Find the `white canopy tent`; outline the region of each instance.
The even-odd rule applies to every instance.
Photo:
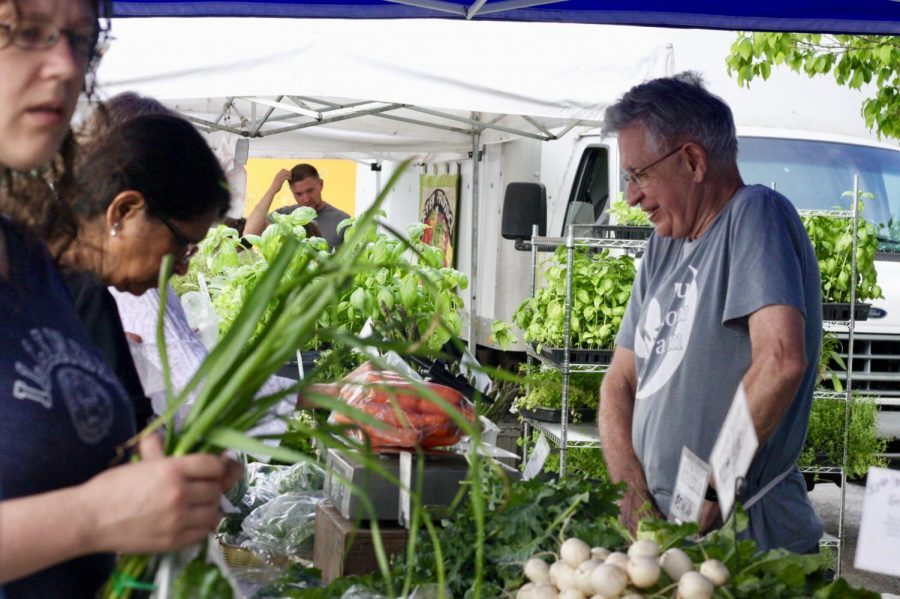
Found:
[[[661,39],[636,40],[624,30],[576,25],[431,21],[364,21],[220,18],[216,19],[131,19],[114,21],[115,39],[99,70],[100,87],[107,95],[130,89],[162,99],[207,128],[227,130],[253,139],[253,155],[312,153],[371,158],[434,154],[464,155],[472,149],[472,133],[482,131],[484,143],[520,136],[549,140],[574,125],[598,123],[607,104],[624,90],[641,80],[671,72],[672,51]]]

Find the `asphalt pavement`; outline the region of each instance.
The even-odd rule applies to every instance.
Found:
[[[862,586],[870,590],[888,594],[900,595],[900,578],[866,571],[853,568],[865,489],[864,485],[857,483],[847,483],[845,499],[844,530],[844,544],[841,561],[842,567],[841,575],[855,586]],[[831,483],[819,483],[809,495],[820,517],[825,525],[826,532],[837,537],[841,491],[841,487]]]

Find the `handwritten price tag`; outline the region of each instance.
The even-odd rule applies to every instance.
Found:
[[[868,475],[854,566],[859,569],[868,570],[900,577],[900,516],[900,472],[882,468],[870,468]]]
[[[706,492],[711,471],[711,467],[698,457],[687,447],[683,447],[669,514],[669,520],[680,523],[691,522],[698,522]]]
[[[737,479],[745,476],[749,468],[758,446],[758,441],[749,410],[743,384],[740,383],[710,456],[722,517],[727,520],[735,501],[735,484]]]

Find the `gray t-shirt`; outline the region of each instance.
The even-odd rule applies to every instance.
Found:
[[[637,384],[631,439],[658,507],[667,514],[683,445],[707,461],[738,386],[752,362],[748,316],[769,304],[794,306],[805,315],[805,340],[808,365],[798,394],[771,438],[758,450],[748,473],[744,501],[781,473],[795,466],[805,440],[821,342],[821,304],[819,271],[814,251],[797,213],[785,197],[761,185],[741,188],[700,238],[694,241],[653,237],[649,240],[616,343],[635,352]],[[782,547],[798,552],[815,548],[823,527],[809,502],[801,474],[795,469],[749,510],[751,536],[763,549]]]
[[[326,203],[322,209],[317,212],[317,216],[315,222],[321,233],[322,238],[326,240],[330,248],[334,248],[343,241],[343,231],[339,235],[337,231],[337,225],[345,219],[350,218],[348,214]],[[299,205],[279,207],[275,212],[282,214],[289,214],[299,208]]]

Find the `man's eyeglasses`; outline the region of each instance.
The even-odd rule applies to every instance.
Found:
[[[167,218],[159,214],[154,216],[162,222],[169,230],[176,242],[183,248],[181,257],[177,256],[175,257],[186,263],[191,257],[197,253],[199,247],[199,243],[190,239],[186,236]]]
[[[686,143],[681,145],[649,164],[639,169],[631,171],[623,171],[623,177],[626,183],[638,187],[642,187],[646,182],[642,180],[642,178],[648,170],[681,151],[685,147]]]
[[[54,47],[64,35],[67,39],[74,57],[85,65],[98,55],[98,47],[101,32],[96,27],[86,27],[80,30],[64,28],[58,28],[51,23],[31,22],[26,21],[15,25],[9,24],[0,24],[0,49],[12,45],[22,50],[31,51],[45,50]]]

